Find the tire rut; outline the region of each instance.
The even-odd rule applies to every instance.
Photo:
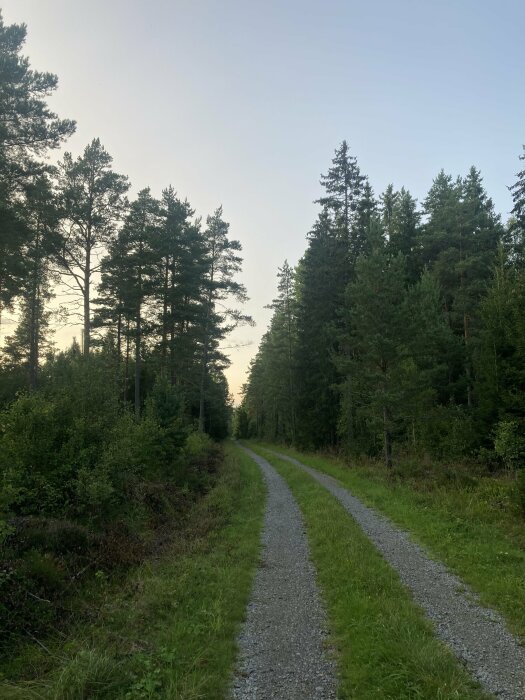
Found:
[[[366,506],[334,478],[305,465],[293,458],[277,452],[269,451],[275,456],[293,464],[309,474],[330,492],[356,521],[388,562],[398,573],[402,582],[410,589],[415,600],[435,624],[436,633],[453,651],[488,692],[505,700],[523,700],[525,696],[525,650],[507,628],[501,615],[480,605],[474,592],[442,564],[432,559],[416,544],[411,540],[407,532],[400,530],[387,519]]]
[[[268,492],[262,540],[263,547],[261,563],[256,574],[245,623],[239,638],[240,654],[232,689],[232,699],[239,700],[332,700],[336,697],[336,667],[327,652],[326,635],[326,618],[315,579],[315,571],[310,559],[304,524],[300,510],[285,481],[267,461],[244,446],[240,446],[259,466],[266,481]]]

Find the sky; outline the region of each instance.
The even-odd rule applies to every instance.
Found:
[[[523,48],[525,1],[516,0],[39,0],[5,0],[1,3],[5,23],[24,22],[29,26],[25,52],[34,68],[59,74],[59,88],[49,102],[60,116],[77,120],[77,131],[65,147],[76,156],[97,136],[114,158],[114,169],[129,176],[135,192],[148,185],[157,196],[170,183],[204,218],[222,203],[232,236],[242,242],[244,261],[243,280],[251,297],[246,309],[257,325],[238,329],[227,343],[232,364],[226,374],[235,400],[272,312],[264,308],[276,294],[276,271],[286,258],[294,266],[305,250],[305,237],[316,217],[320,174],[328,169],[335,149],[345,138],[377,195],[390,183],[408,188],[421,202],[440,168],[454,175],[465,174],[472,164],[481,169],[487,191],[505,220],[512,206],[507,186],[514,182],[525,137],[525,52]],[[57,332],[57,343],[67,343],[79,330],[68,328]]]

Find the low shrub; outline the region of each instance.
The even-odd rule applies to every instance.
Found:
[[[511,470],[525,467],[525,421],[514,419],[505,419],[498,423],[495,430],[494,441],[494,448],[496,453],[501,459],[507,469]]]

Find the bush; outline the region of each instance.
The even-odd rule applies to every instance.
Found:
[[[511,470],[525,467],[525,422],[514,419],[507,419],[499,422],[495,428],[494,447],[496,453],[502,460],[506,468]]]
[[[421,438],[424,449],[428,451],[431,456],[440,459],[457,459],[471,455],[478,441],[475,431],[473,418],[464,408],[452,404],[445,406],[437,406],[426,414],[424,421],[420,421]]]

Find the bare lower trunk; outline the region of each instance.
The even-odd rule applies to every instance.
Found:
[[[40,302],[38,290],[31,301],[30,322],[30,335],[29,339],[30,343],[29,354],[29,386],[31,391],[36,390],[38,378],[39,350],[39,343],[40,329],[39,324]]]
[[[163,375],[166,376],[167,372],[168,330],[167,326],[168,312],[168,292],[169,270],[169,262],[167,258],[166,260],[164,272],[163,305],[162,335],[161,346],[161,370]]]
[[[136,323],[135,354],[135,392],[134,399],[136,420],[140,420],[141,404],[141,326],[141,312],[140,307],[137,312]]]
[[[124,379],[123,392],[123,403],[126,404],[127,400],[129,373],[130,346],[130,324],[128,318],[126,325],[126,340],[125,363]]]
[[[199,413],[199,431],[204,433],[205,429],[205,400],[207,377],[207,350],[205,350],[205,355],[203,361],[201,376],[200,390]]]
[[[122,315],[120,311],[118,312],[117,329],[117,365],[120,366],[121,354],[122,331]]]
[[[87,251],[84,272],[83,309],[84,318],[83,335],[83,353],[85,357],[89,357],[90,347],[90,278],[91,274],[90,255],[90,251]]]
[[[472,406],[472,379],[471,374],[470,359],[468,355],[469,337],[469,330],[468,317],[465,312],[463,320],[464,330],[464,339],[466,355],[466,363],[465,370],[467,381],[467,404],[470,409]]]
[[[385,406],[383,409],[383,421],[384,443],[384,451],[385,465],[388,470],[391,470],[393,465],[392,460],[392,443],[390,429],[390,418],[388,408]]]

